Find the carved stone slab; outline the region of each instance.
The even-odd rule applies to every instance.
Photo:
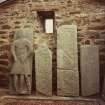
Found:
[[[27,37],[24,29],[20,29],[16,31],[14,35],[13,43],[11,45],[11,52],[14,59],[13,58],[13,62],[11,67],[10,78],[10,94],[31,94],[31,89],[32,83],[31,85],[32,77],[32,64],[33,48],[32,44],[34,43],[32,43],[33,37],[32,39],[33,35],[32,33],[27,33]],[[30,38],[28,37],[29,35],[30,37]],[[31,38],[32,40],[29,39]]]
[[[79,81],[78,64],[77,47],[77,26],[75,25],[63,25],[58,28],[57,35],[57,84],[58,90],[57,88],[58,95],[65,96],[78,96],[79,94]]]
[[[41,95],[51,96],[52,94],[52,54],[48,47],[46,46],[42,46],[44,45],[40,46],[39,47],[35,52],[35,61],[36,75],[36,92]]]
[[[57,50],[58,48],[57,53],[57,68],[59,68],[68,70],[72,69],[70,70],[74,69],[72,70],[77,70],[78,66],[78,62],[77,49],[77,26],[75,25],[64,25],[58,28],[57,41]]]
[[[57,86],[58,90],[57,91],[59,96],[78,96],[79,94],[79,89],[78,76],[78,72],[71,71],[65,70],[60,71],[62,70],[58,70],[57,74],[58,72],[58,78],[57,83],[58,81],[58,88]]]
[[[85,96],[91,95],[95,94],[99,92],[99,84],[100,86],[99,79],[99,50],[98,46],[90,45],[82,45],[81,48],[81,58],[80,56],[81,60],[80,59],[81,63],[81,81],[82,95]]]

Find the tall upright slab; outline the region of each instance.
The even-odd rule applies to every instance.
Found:
[[[13,94],[31,94],[31,89],[32,83],[31,85],[32,77],[32,60],[33,52],[33,48],[32,44],[33,44],[29,37],[26,37],[26,33],[24,32],[27,32],[23,29],[20,29],[15,32],[14,39],[11,45],[11,52],[13,57],[13,61],[10,73],[10,93]],[[27,35],[31,37],[32,39],[33,35],[33,32],[30,33],[30,31]]]
[[[36,69],[35,68],[36,72],[36,91],[39,95],[52,96],[52,54],[47,45],[43,45],[39,46],[39,47],[35,52],[35,67]]]
[[[81,53],[80,59],[81,57],[80,62],[81,60],[80,66],[81,64],[81,86],[82,90],[81,91],[83,96],[87,96],[92,95],[98,93],[99,93],[99,85],[100,87],[99,78],[99,50],[98,46],[92,45],[82,45],[80,50],[81,50],[80,54]]]
[[[75,25],[63,25],[59,27],[57,31],[57,94],[61,96],[79,96],[79,81],[78,64],[78,59],[77,42],[77,26]]]

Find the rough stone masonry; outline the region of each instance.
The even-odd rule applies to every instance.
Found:
[[[49,48],[53,51],[57,48],[54,44],[56,33],[57,28],[62,25],[68,24],[72,24],[77,25],[77,33],[78,45],[85,44],[90,44],[92,41],[95,45],[99,45],[100,66],[101,88],[102,86],[103,80],[105,69],[104,71],[105,65],[105,16],[105,2],[102,0],[101,1],[97,0],[59,0],[61,1],[55,0],[43,0],[43,2],[40,0],[15,0],[12,2],[8,2],[1,5],[0,6],[0,87],[7,88],[8,86],[8,76],[11,65],[10,59],[11,59],[10,45],[13,40],[13,36],[15,31],[21,28],[26,28],[28,27],[34,29],[34,39],[33,43],[35,48],[43,41],[48,44]],[[47,34],[43,32],[43,26],[38,16],[37,11],[54,11],[55,16],[54,21],[54,26],[55,30],[54,35],[50,34]],[[53,57],[53,62],[56,62],[55,57],[56,59],[56,55],[54,56]],[[56,65],[56,63],[53,64]]]

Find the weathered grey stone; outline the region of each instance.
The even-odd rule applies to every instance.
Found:
[[[13,39],[15,40],[20,39],[24,37],[24,31],[22,29],[18,29],[20,30],[15,31],[14,38]]]
[[[57,91],[58,95],[63,96],[78,96],[79,94],[79,86],[78,75],[78,71],[76,72],[71,70],[71,71],[66,70],[62,70],[62,71],[57,69],[58,71],[57,70],[58,76],[57,74],[58,78],[57,76],[57,82],[58,86],[57,87]]]
[[[24,28],[24,35],[27,39],[28,37],[28,40],[32,41],[33,44],[33,28]]]
[[[13,66],[11,70],[11,74],[27,74],[28,75],[29,74],[30,76],[31,72],[29,64],[30,65],[29,59],[28,59],[32,53],[32,48],[31,44],[29,40],[25,39],[21,38],[23,39],[18,39],[13,42],[12,45],[11,49],[13,57],[14,57],[14,61]]]
[[[57,41],[57,68],[72,70],[72,69],[77,71],[78,67],[78,63],[77,48],[77,27],[74,25],[64,25],[58,28]]]
[[[19,34],[15,34],[19,36],[15,36],[15,39],[12,44],[11,49],[12,54],[14,59],[13,62],[13,63],[10,74],[10,90],[12,94],[30,94],[31,92],[31,79],[32,67],[32,63],[30,63],[30,58],[32,54],[33,50],[31,49],[33,48],[31,43],[28,39],[28,38],[23,37],[24,35],[22,30],[21,30],[17,32]]]
[[[14,36],[14,40],[18,38],[18,37],[23,38],[25,38],[29,40],[29,42],[30,40],[32,45],[33,39],[33,29],[31,28],[22,28],[24,29],[20,29],[16,31]]]
[[[13,65],[10,73],[11,74],[10,77],[10,90],[11,92],[9,93],[14,94],[30,94],[31,92],[31,87],[32,83],[31,85],[32,77],[32,63],[33,59],[32,61],[33,53],[33,29],[31,28],[23,28],[25,29],[20,29],[15,32],[14,39],[12,46],[12,51],[14,59]]]
[[[51,96],[52,94],[52,54],[47,45],[40,45],[39,47],[35,52],[35,66],[36,70],[35,68],[36,72],[36,92],[41,95]]]
[[[99,92],[99,84],[100,86],[99,79],[99,50],[98,46],[90,45],[82,45],[81,48],[81,58],[80,56],[81,60],[80,59],[81,63],[81,81],[82,95],[85,96],[91,95],[95,94]]]
[[[32,48],[33,50],[33,29],[31,28],[25,28],[23,29],[24,33],[24,37],[28,39],[31,43]],[[30,68],[32,71],[32,66],[33,58],[33,54],[30,58],[30,63],[31,67],[30,65],[31,68]]]
[[[77,47],[77,29],[76,25],[64,25],[60,27],[59,26],[57,33],[58,31],[57,38],[57,79],[58,95],[65,96],[78,96],[79,94],[79,81],[78,64]]]

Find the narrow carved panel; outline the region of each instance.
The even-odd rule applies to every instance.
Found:
[[[90,45],[82,45],[81,48],[81,58],[80,56],[81,60],[81,79],[82,95],[85,96],[92,95],[98,93],[99,91],[99,84],[100,86],[99,79],[99,50],[98,46]]]
[[[52,54],[48,47],[46,46],[48,45],[41,45],[43,46],[39,46],[39,47],[35,52],[35,61],[36,75],[36,92],[41,95],[51,96],[52,94]]]
[[[58,31],[57,36],[57,89],[58,95],[65,96],[78,96],[79,94],[79,80],[78,67],[78,63],[77,46],[77,29],[76,25],[64,25],[60,27],[59,26],[57,33]]]

